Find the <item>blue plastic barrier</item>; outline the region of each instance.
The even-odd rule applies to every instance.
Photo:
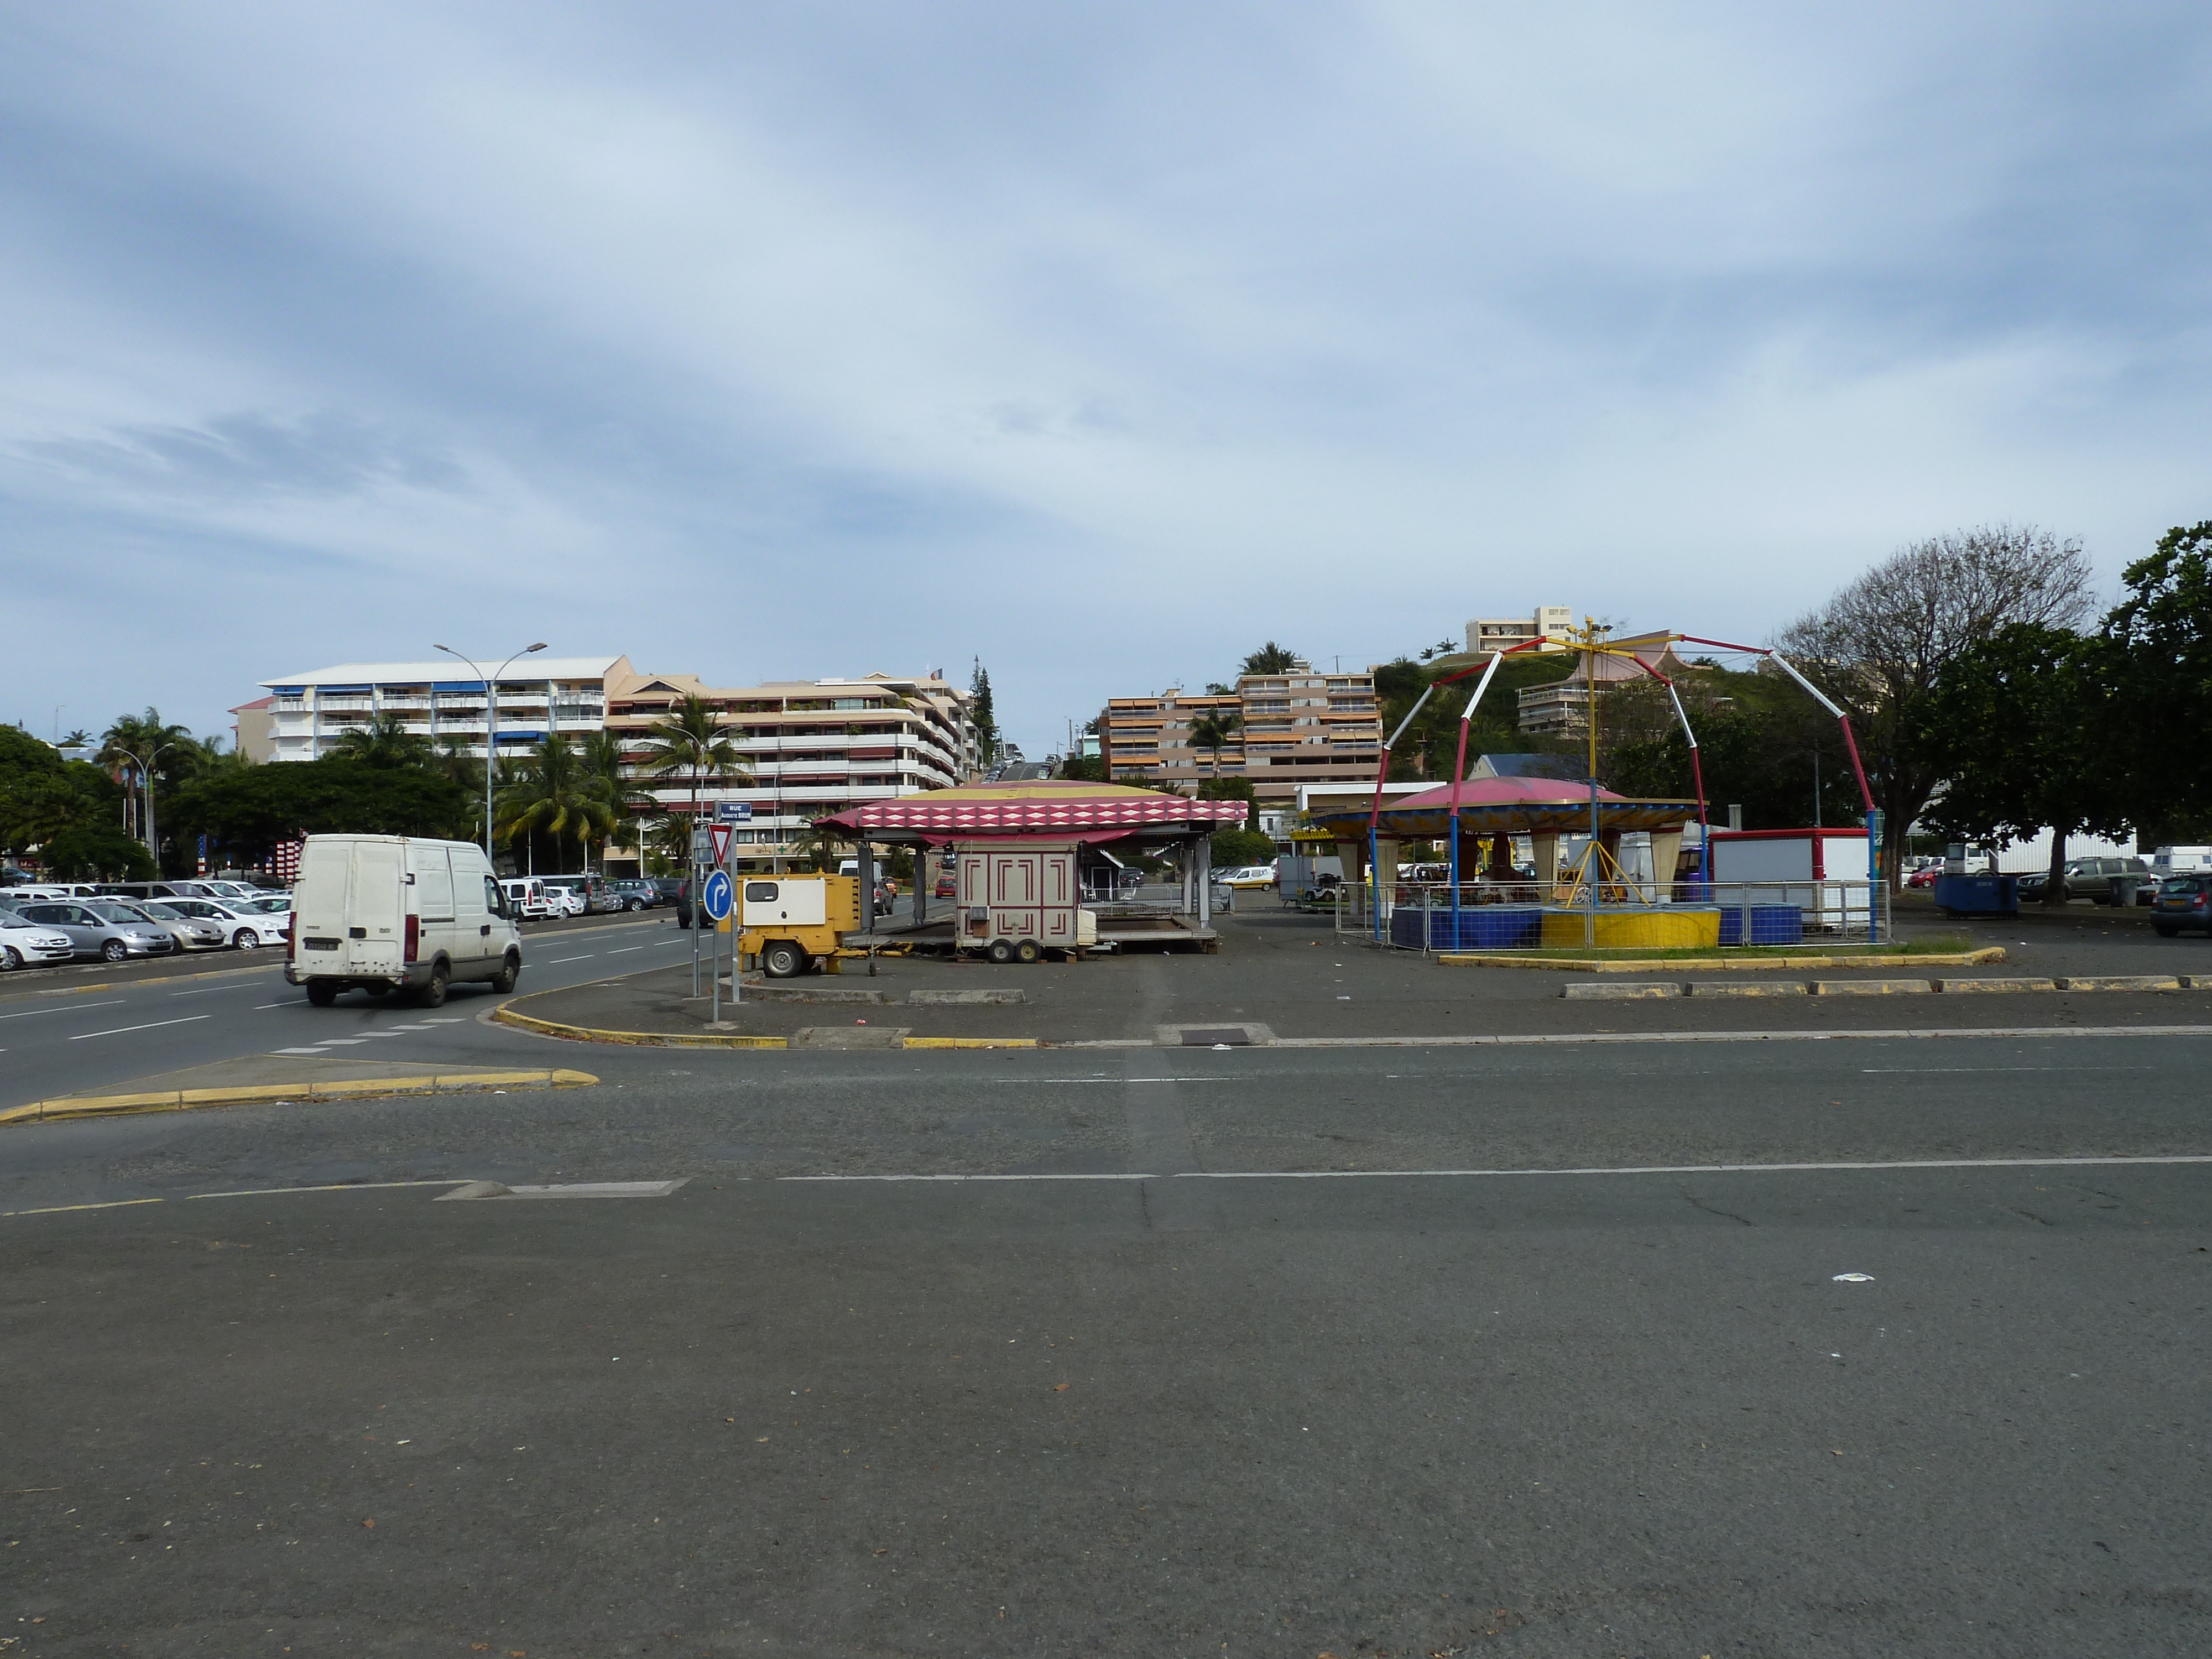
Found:
[[[1803,911],[1795,905],[1753,905],[1747,906],[1721,906],[1719,944],[1723,946],[1800,944],[1804,938]],[[1748,938],[1746,934],[1747,909],[1749,920]]]
[[[1452,911],[1443,907],[1429,912],[1429,949],[1441,951],[1504,950],[1534,948],[1540,945],[1543,910],[1540,906],[1463,906],[1458,915],[1459,927],[1455,939]],[[1423,911],[1418,907],[1401,905],[1391,917],[1391,942],[1403,948],[1421,949]]]

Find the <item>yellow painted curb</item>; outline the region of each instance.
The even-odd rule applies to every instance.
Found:
[[[50,1099],[0,1111],[0,1125],[226,1105],[465,1091],[499,1086],[578,1087],[596,1085],[599,1079],[586,1072],[562,1068],[547,1070],[506,1070],[301,1084],[295,1085],[270,1085]]]
[[[1716,959],[1682,958],[1637,960],[1542,958],[1468,953],[1436,953],[1437,962],[1455,965],[1580,972],[1620,973],[1682,972],[1692,969],[1747,970],[1851,968],[1855,967],[1979,966],[2007,960],[2002,947],[1987,947],[1969,952],[1911,955],[1898,954],[1840,956],[1819,955]]]
[[[503,1005],[490,1016],[494,1021],[534,1032],[572,1040],[626,1046],[742,1048],[788,1048],[788,1040],[782,1036],[703,1032],[696,1034],[635,1032],[582,1027],[514,1012],[510,1005]]]
[[[971,1049],[987,1048],[1035,1048],[1040,1046],[1037,1038],[908,1037],[903,1039],[902,1047],[908,1048]]]

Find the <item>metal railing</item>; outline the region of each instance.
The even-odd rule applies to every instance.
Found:
[[[1893,939],[1887,893],[1863,879],[1662,884],[1632,879],[1601,883],[1595,906],[1588,888],[1569,884],[1466,882],[1455,891],[1449,883],[1401,883],[1384,888],[1379,902],[1370,884],[1345,884],[1333,899],[1307,907],[1333,910],[1334,931],[1344,941],[1420,952],[1502,953],[1546,948],[1771,947],[1812,943],[1881,943]]]

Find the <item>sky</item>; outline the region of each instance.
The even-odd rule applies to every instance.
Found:
[[[1998,520],[2081,538],[2107,593],[2166,527],[2212,514],[2212,15],[2202,4],[1680,5],[836,3],[772,6],[0,3],[0,538],[9,639],[0,716],[49,736],[144,708],[210,732],[264,680],[340,661],[422,659],[434,640],[496,659],[532,641],[721,684],[987,665],[1003,726],[1035,758],[1115,696],[1227,679],[1263,640],[1354,667],[1459,637],[1466,620],[1559,604],[1626,624],[1761,641],[1900,545]]]

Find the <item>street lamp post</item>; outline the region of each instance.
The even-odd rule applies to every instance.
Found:
[[[438,643],[433,647],[469,665],[479,676],[486,692],[485,793],[485,848],[488,860],[495,870],[493,830],[493,797],[496,726],[496,676],[486,677],[479,665],[465,655]],[[523,655],[536,653],[547,648],[546,642],[540,641],[525,647],[500,665],[499,675]]]
[[[117,746],[114,751],[137,766],[144,788],[146,842],[158,867],[159,848],[155,802],[153,767],[161,755],[178,746],[174,742],[159,744],[143,758],[132,751]]]

